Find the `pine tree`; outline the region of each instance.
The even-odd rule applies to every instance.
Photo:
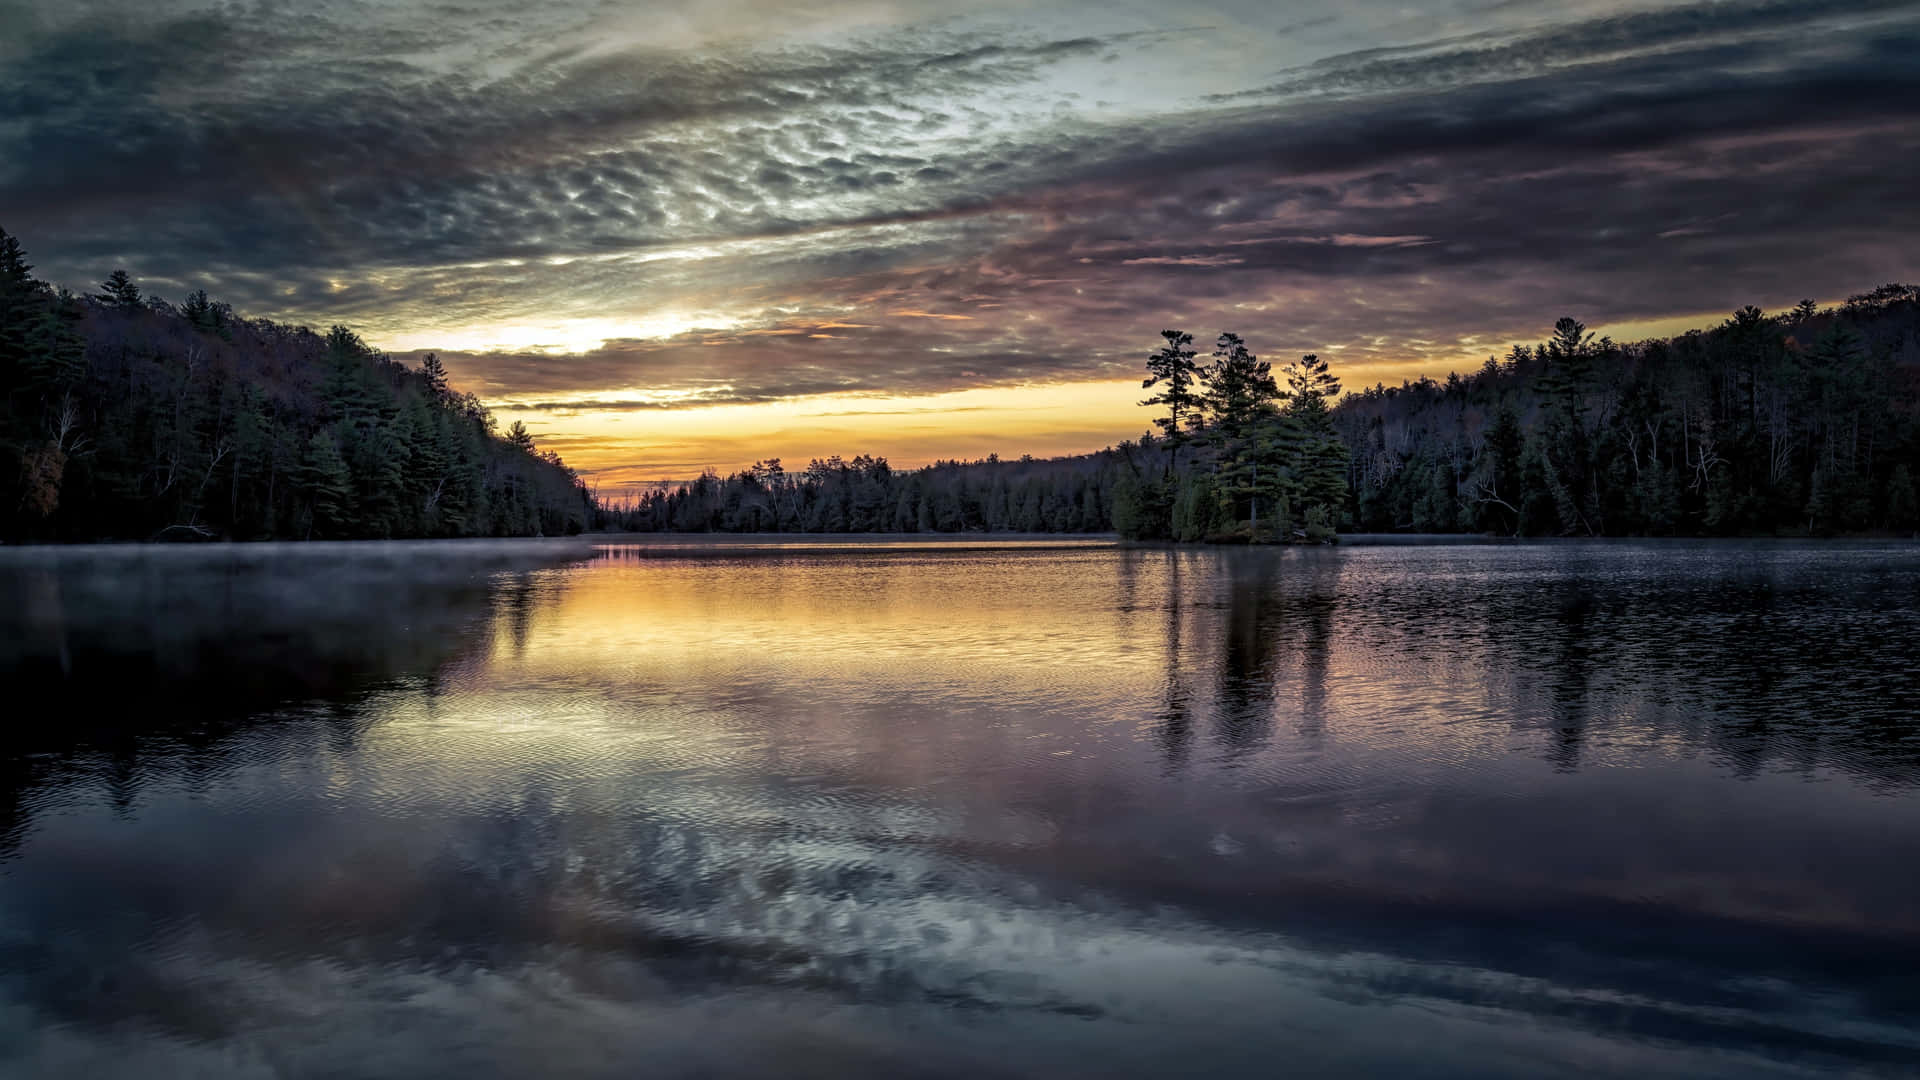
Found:
[[[1289,400],[1296,400],[1306,394],[1312,394],[1326,400],[1338,395],[1341,389],[1339,379],[1330,373],[1328,362],[1319,358],[1316,354],[1306,354],[1297,363],[1289,364],[1286,373]]]
[[[1834,514],[1832,486],[1829,469],[1823,465],[1815,468],[1811,476],[1808,499],[1805,506],[1806,532],[1810,535],[1820,535],[1829,532]]]
[[[535,443],[532,436],[526,427],[523,421],[515,420],[508,432],[507,440],[512,446],[529,454],[533,453],[535,449]]]
[[[1142,495],[1143,482],[1130,471],[1121,476],[1114,489],[1111,517],[1112,528],[1122,537],[1128,539],[1141,539],[1152,535],[1150,516],[1145,507]]]
[[[1288,449],[1292,502],[1301,514],[1311,513],[1316,507],[1325,507],[1322,518],[1330,527],[1338,525],[1344,517],[1348,490],[1346,473],[1351,454],[1334,426],[1327,399],[1341,390],[1339,380],[1330,372],[1328,363],[1311,353],[1287,369],[1289,396],[1286,415],[1293,429],[1293,443]]]
[[[1170,329],[1161,332],[1166,344],[1148,356],[1147,364],[1148,377],[1141,383],[1143,388],[1162,387],[1159,393],[1141,402],[1142,406],[1165,405],[1168,415],[1154,418],[1153,423],[1160,428],[1173,453],[1167,466],[1170,473],[1180,447],[1187,439],[1189,430],[1199,419],[1200,400],[1193,388],[1199,373],[1195,360],[1197,353],[1191,348],[1192,334]]]
[[[337,433],[323,429],[313,433],[296,473],[296,481],[307,497],[309,506],[307,537],[332,537],[349,535],[352,518],[352,475],[336,441]]]
[[[180,308],[181,315],[197,329],[212,330],[217,328],[217,316],[205,290],[201,289],[189,293],[184,299]]]
[[[64,290],[48,302],[26,323],[24,339],[24,353],[20,360],[20,385],[38,392],[44,399],[61,396],[80,380],[85,370],[85,338],[78,326],[83,314],[75,297]]]
[[[255,387],[246,386],[241,389],[234,415],[231,452],[227,478],[228,488],[226,515],[232,535],[242,537],[270,533],[271,522],[257,500],[241,498],[244,490],[249,495],[253,483],[263,470],[272,452],[271,425],[262,396]]]
[[[141,292],[124,269],[115,269],[102,284],[102,292],[94,295],[94,299],[105,306],[130,309],[136,309],[142,306]]]
[[[1246,522],[1251,538],[1278,525],[1274,512],[1279,501],[1289,495],[1292,479],[1289,469],[1297,449],[1299,431],[1291,419],[1283,414],[1264,417],[1257,423],[1242,428],[1240,435],[1225,447],[1214,472],[1215,501],[1224,523]]]
[[[430,352],[423,359],[420,370],[424,384],[430,398],[436,401],[447,396],[449,389],[446,369],[435,353]]]
[[[1296,508],[1304,514],[1316,507],[1326,507],[1327,521],[1337,525],[1344,515],[1348,490],[1346,473],[1351,454],[1334,428],[1325,399],[1316,392],[1298,394],[1289,405],[1288,418],[1297,431],[1289,465]]]
[[[31,275],[32,266],[27,261],[17,239],[0,228],[0,392],[11,388],[17,367],[24,359],[30,327],[37,321],[45,305],[46,288]]]
[[[1256,420],[1270,412],[1280,393],[1268,363],[1258,360],[1238,335],[1224,331],[1218,338],[1213,362],[1201,373],[1205,386],[1203,401],[1212,425],[1218,429],[1223,440],[1229,442],[1242,436]]]
[[[1561,451],[1563,457],[1571,452],[1572,439],[1579,429],[1581,403],[1591,377],[1594,350],[1593,335],[1578,320],[1563,316],[1555,322],[1553,338],[1539,347],[1535,356],[1546,363],[1538,382],[1541,395],[1551,407],[1551,418],[1555,425],[1552,450]]]

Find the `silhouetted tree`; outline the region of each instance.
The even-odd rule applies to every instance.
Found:
[[[1148,356],[1147,364],[1148,377],[1142,383],[1143,388],[1161,387],[1159,393],[1142,401],[1142,405],[1165,405],[1167,416],[1155,418],[1153,422],[1161,431],[1175,457],[1188,437],[1188,432],[1199,420],[1200,399],[1194,388],[1199,372],[1195,360],[1197,353],[1192,347],[1193,335],[1177,330],[1165,330],[1161,332],[1166,344]]]
[[[1218,338],[1213,362],[1202,371],[1204,387],[1202,400],[1210,424],[1224,440],[1239,439],[1256,420],[1270,412],[1280,393],[1267,363],[1257,359],[1237,334],[1223,332]]]
[[[1337,396],[1340,390],[1340,380],[1330,373],[1328,362],[1319,358],[1316,354],[1307,354],[1299,361],[1289,365],[1285,372],[1288,386],[1287,394],[1291,400],[1298,401],[1305,395],[1314,395],[1325,401]]]
[[[141,292],[124,269],[116,269],[102,282],[102,292],[94,296],[95,300],[108,306],[126,308],[139,308],[142,303]]]
[[[448,377],[446,369],[435,353],[429,352],[424,358],[421,364],[420,372],[425,388],[429,395],[436,399],[445,397],[449,391]]]

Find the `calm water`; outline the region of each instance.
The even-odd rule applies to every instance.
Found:
[[[0,771],[0,1075],[104,1077],[959,1076],[1684,1076],[1911,1075],[1920,1045],[1920,546],[1616,543],[1165,552],[1102,545],[529,544],[0,552],[0,662],[10,707]]]

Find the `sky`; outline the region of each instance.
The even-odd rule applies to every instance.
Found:
[[[455,381],[579,468],[603,492],[776,458],[876,453],[903,467],[943,458],[1087,452],[1145,431],[1140,368],[1163,328],[1236,332],[1276,367],[1309,351],[1328,357],[1349,388],[1472,368],[1570,314],[1623,340],[1715,322],[1745,303],[1775,309],[1920,277],[1920,3],[1747,0],[1707,3],[1074,0],[1055,4],[946,0],[550,0],[295,0],[288,2],[10,0],[0,6],[0,225],[21,238],[40,276],[81,290],[117,266],[170,300],[200,287],[246,314],[323,327],[342,322],[402,360],[438,351]]]

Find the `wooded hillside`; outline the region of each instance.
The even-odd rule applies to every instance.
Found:
[[[1920,286],[1888,285],[1824,311],[1809,301],[1773,317],[1748,306],[1715,328],[1629,345],[1596,339],[1573,319],[1561,319],[1547,343],[1517,347],[1474,373],[1350,393],[1334,410],[1334,422],[1352,453],[1349,476],[1355,526],[1364,530],[1484,531],[1505,535],[1821,534],[1878,530],[1910,532],[1920,523],[1914,477],[1920,470]]]
[[[75,295],[36,280],[16,240],[0,230],[0,539],[45,541],[169,538],[293,539],[552,535],[580,531],[594,524],[594,501],[557,455],[539,453],[521,424],[503,437],[476,398],[449,390],[446,372],[432,356],[417,370],[393,362],[341,326],[324,333],[242,316],[197,291],[176,308],[115,271],[94,295]]]

